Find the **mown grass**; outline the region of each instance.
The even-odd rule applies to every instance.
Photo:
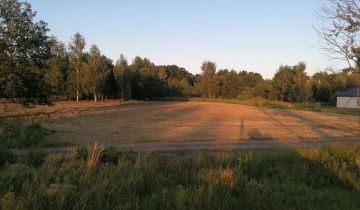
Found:
[[[0,204],[2,209],[360,209],[360,146],[338,146],[338,147],[306,148],[296,150],[284,149],[241,151],[230,151],[198,152],[186,153],[181,156],[152,153],[139,153],[108,148],[95,166],[89,168],[86,147],[78,147],[67,153],[53,153],[42,157],[38,163],[26,161],[4,164],[0,171]]]
[[[360,116],[360,109],[343,108],[339,108],[316,102],[302,103],[294,103],[279,101],[273,101],[260,98],[246,99],[238,100],[240,99],[217,99],[195,98],[189,98],[189,101],[198,102],[213,102],[224,103],[244,105],[251,106],[264,107],[269,108],[280,109],[303,110],[308,111],[321,112],[339,114],[355,115]]]

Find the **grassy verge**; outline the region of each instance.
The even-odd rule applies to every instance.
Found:
[[[277,101],[273,101],[267,100],[260,98],[248,99],[244,100],[232,99],[216,99],[196,98],[189,98],[188,101],[199,102],[212,102],[225,103],[252,106],[271,108],[280,109],[303,110],[307,111],[322,112],[340,114],[355,115],[360,116],[360,109],[339,108],[332,106],[324,105],[320,103],[293,103]]]
[[[77,147],[68,153],[56,153],[45,155],[28,155],[28,159],[37,161],[25,161],[20,158],[9,161],[0,167],[0,208],[5,209],[360,209],[360,146],[342,146],[340,147],[308,148],[294,150],[286,149],[239,151],[193,152],[179,156],[150,153],[141,153],[129,152],[108,148],[104,151],[98,148]]]

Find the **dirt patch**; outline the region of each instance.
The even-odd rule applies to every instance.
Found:
[[[0,109],[0,117],[5,118],[33,118],[42,119],[46,127],[60,133],[66,141],[94,142],[95,141],[110,145],[144,149],[169,148],[208,148],[227,146],[241,147],[245,145],[243,141],[252,146],[261,145],[300,145],[312,142],[318,144],[336,142],[345,142],[349,140],[356,143],[360,136],[358,117],[354,116],[290,110],[261,108],[255,107],[231,104],[199,102],[131,102],[122,104],[118,101],[112,101],[96,103],[83,101],[78,103],[74,102],[61,102],[49,107],[37,106],[29,108],[1,104]]]

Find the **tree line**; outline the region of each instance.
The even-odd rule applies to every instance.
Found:
[[[85,38],[79,33],[75,33],[67,45],[53,36],[48,35],[49,29],[44,21],[35,22],[34,18],[36,14],[29,3],[16,0],[5,0],[0,2],[0,97],[8,99],[14,102],[50,104],[57,100],[77,100],[87,99],[91,100],[120,99],[127,100],[131,99],[148,100],[169,97],[203,97],[210,98],[243,99],[259,97],[271,100],[279,100],[291,102],[304,102],[317,101],[327,103],[334,103],[337,92],[356,87],[359,83],[356,76],[358,67],[348,68],[338,72],[321,71],[309,77],[305,71],[307,66],[302,62],[293,66],[280,66],[272,79],[265,79],[258,73],[225,69],[217,69],[216,63],[211,61],[204,61],[201,66],[201,73],[194,75],[183,68],[175,65],[156,65],[146,58],[135,57],[130,64],[124,55],[120,55],[115,62],[102,53],[95,43],[91,45],[89,51],[84,51],[87,44]]]

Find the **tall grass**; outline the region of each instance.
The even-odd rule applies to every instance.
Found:
[[[15,122],[11,123],[7,122],[0,122],[0,148],[6,149],[21,148],[19,149],[31,148],[52,147],[67,146],[71,145],[69,143],[62,140],[56,135],[43,127],[40,122],[35,121],[31,121],[26,123],[20,122]]]
[[[78,154],[75,158],[63,153],[49,154],[39,168],[26,164],[19,164],[4,166],[0,171],[0,182],[1,208],[16,209],[360,209],[360,168],[357,162],[360,146],[307,148],[295,150],[285,149],[241,151],[195,152],[186,154],[182,156],[129,152],[112,149],[107,149],[92,170],[88,170],[87,159]],[[49,195],[48,188],[54,186],[62,186]]]
[[[35,147],[44,145],[46,133],[46,129],[42,128],[40,123],[38,122],[31,122],[24,125],[21,124],[11,125],[5,123],[1,123],[0,126],[2,130],[0,134],[0,145],[1,147],[10,148],[22,148]]]
[[[105,149],[104,145],[98,145],[96,141],[93,145],[89,145],[88,150],[87,163],[88,169],[92,169],[99,161],[103,154],[105,150]]]

